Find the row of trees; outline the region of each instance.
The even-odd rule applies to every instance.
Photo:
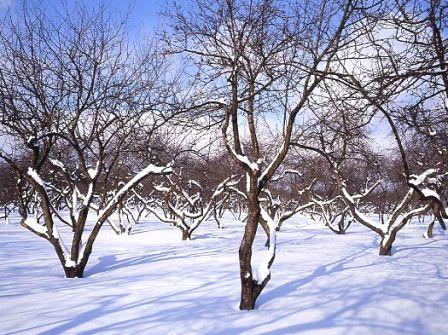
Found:
[[[2,193],[4,204],[14,202],[19,210],[24,228],[49,241],[59,257],[67,277],[82,277],[97,235],[106,222],[118,233],[129,233],[133,223],[147,212],[180,229],[185,240],[206,220],[213,216],[219,225],[223,212],[228,208],[245,223],[239,252],[241,291],[240,309],[254,309],[257,298],[271,278],[270,269],[276,256],[276,236],[284,221],[300,212],[317,216],[336,233],[343,234],[354,220],[381,236],[380,255],[390,255],[396,235],[413,217],[431,212],[444,228],[445,207],[448,130],[447,4],[442,1],[329,0],[307,1],[245,0],[195,0],[183,7],[181,3],[166,9],[167,25],[161,34],[137,43],[128,35],[127,20],[102,4],[92,9],[80,4],[52,14],[33,4],[25,3],[18,15],[9,15],[2,23],[0,34],[0,125],[2,169],[13,174],[14,190]],[[267,235],[267,255],[257,268],[252,263],[252,249],[259,225]],[[386,127],[393,136],[389,144],[389,158],[374,146],[377,126]],[[70,227],[69,245],[59,232],[61,224]],[[380,214],[376,221],[366,212]]]

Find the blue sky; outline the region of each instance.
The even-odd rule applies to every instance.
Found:
[[[130,24],[135,27],[144,31],[151,30],[157,27],[160,23],[160,17],[156,14],[166,8],[171,1],[163,0],[131,0],[133,1],[125,0],[114,0],[110,2],[119,9],[125,10],[131,5],[131,9]]]
[[[120,11],[126,11],[127,8],[131,8],[130,22],[129,23],[132,29],[135,29],[136,32],[147,32],[157,28],[160,24],[161,20],[157,13],[161,11],[171,4],[173,0],[104,0],[105,4],[110,4],[112,8],[114,8]],[[9,7],[14,12],[15,8],[20,6],[22,0],[0,0],[0,15],[4,15]],[[51,12],[52,10],[57,9],[61,6],[61,0],[28,0],[29,2],[41,4]],[[87,3],[89,6],[100,1],[78,0],[77,3]],[[72,0],[67,0],[67,3],[71,4]],[[184,2],[189,0],[181,0]]]

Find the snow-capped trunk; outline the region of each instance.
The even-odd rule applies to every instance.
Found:
[[[391,256],[392,254],[392,247],[396,237],[396,232],[390,232],[392,233],[388,233],[384,234],[381,238],[381,241],[379,249],[379,255],[382,256]]]
[[[83,278],[84,276],[84,272],[85,266],[79,265],[71,267],[63,266],[63,267],[66,279],[67,278]]]
[[[254,310],[256,300],[267,283],[270,279],[270,274],[268,274],[261,284],[257,282],[253,275],[251,260],[252,260],[252,248],[253,244],[261,217],[260,203],[259,196],[260,191],[258,187],[257,179],[252,176],[248,176],[249,179],[248,183],[250,187],[248,197],[248,216],[243,237],[240,245],[239,252],[240,273],[241,285],[241,291],[240,310]]]
[[[276,234],[283,222],[302,210],[310,207],[312,203],[301,205],[296,204],[292,210],[279,212],[280,206],[279,199],[274,199],[269,190],[263,188],[264,184],[260,178],[260,173],[258,168],[246,174],[246,179],[247,186],[245,198],[248,204],[248,216],[242,241],[240,247],[239,252],[241,287],[241,293],[240,310],[251,310],[255,308],[255,304],[258,297],[271,278],[271,274],[270,269],[275,259],[276,243]],[[255,272],[252,271],[252,266],[251,261],[253,244],[258,226],[260,224],[267,236],[266,245],[268,249],[263,261]],[[267,198],[259,197],[263,192]]]
[[[263,229],[266,235],[266,239],[265,246],[268,247],[269,247],[270,243],[270,230],[267,222],[261,217],[260,218],[260,225]],[[279,228],[278,225],[276,228],[280,229]]]

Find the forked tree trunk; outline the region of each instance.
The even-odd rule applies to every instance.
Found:
[[[347,216],[345,212],[344,212],[341,217],[340,221],[338,222],[339,234],[346,234],[347,229],[348,229],[351,224],[351,222],[349,219],[347,224],[346,222],[346,216]]]
[[[327,224],[327,227],[333,232],[338,235],[346,234],[345,233],[344,227],[342,227],[339,225],[338,224],[338,229],[333,228],[331,225],[332,224]]]
[[[386,246],[380,245],[379,254],[379,255],[384,256],[391,256],[392,254],[392,245],[384,245]]]
[[[350,226],[352,222],[350,219],[346,225],[346,213],[343,213],[337,224],[337,229],[332,226],[336,218],[330,223],[327,223],[327,227],[328,226],[330,230],[339,235],[345,235],[347,230]]]
[[[388,235],[382,236],[382,237],[379,250],[379,255],[384,256],[391,256],[392,254],[392,247],[396,237],[396,232],[391,232],[390,235]]]
[[[84,276],[84,272],[85,266],[79,265],[78,265],[74,267],[69,267],[63,266],[66,278],[83,278]]]
[[[84,271],[87,264],[91,255],[93,248],[94,241],[95,241],[101,228],[104,223],[105,219],[101,220],[103,221],[97,222],[86,241],[85,246],[83,251],[80,250],[80,242],[75,253],[71,255],[65,255],[61,246],[60,241],[53,239],[50,241],[53,245],[63,268],[65,273],[66,278],[84,278]],[[79,260],[74,266],[67,266],[65,258],[70,256],[75,259],[78,259],[80,256],[80,252],[82,252],[82,256]]]
[[[84,278],[84,270],[85,268],[91,253],[91,248],[87,248],[90,250],[84,250],[86,251],[82,259],[78,262],[73,262],[74,266],[68,266],[65,257],[71,257],[71,255],[64,254],[60,244],[60,241],[56,240],[52,240],[51,242],[53,245],[60,261],[64,271],[66,278]],[[76,252],[76,256],[75,259],[77,259],[79,254],[79,248]]]
[[[190,231],[186,229],[182,229],[182,240],[190,240],[191,238],[191,233]]]

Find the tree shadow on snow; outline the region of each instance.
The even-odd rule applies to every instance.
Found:
[[[410,293],[408,289],[404,289],[401,280],[393,277],[377,278],[369,275],[370,267],[391,262],[392,258],[379,256],[370,263],[356,265],[355,261],[364,257],[371,257],[371,246],[366,248],[353,254],[333,262],[319,266],[309,275],[288,282],[273,289],[263,292],[257,303],[257,310],[250,313],[264,313],[263,305],[269,305],[265,312],[273,313],[281,311],[281,318],[268,318],[265,322],[257,323],[252,326],[246,326],[222,329],[212,333],[216,335],[226,335],[242,333],[253,334],[270,334],[274,333],[279,335],[296,334],[306,331],[325,331],[329,329],[352,334],[361,333],[368,329],[371,334],[412,334],[419,335],[427,332],[419,318],[414,318],[403,315],[396,315],[400,319],[390,323],[384,316],[378,318],[373,314],[366,314],[366,311],[377,309],[388,315],[396,314],[396,306],[388,305],[391,300],[397,299],[421,306],[433,303],[430,299],[416,289],[417,294]],[[361,270],[366,272],[365,282],[350,283],[350,272]],[[288,294],[297,299],[294,308],[285,307],[285,302],[279,302],[279,306],[275,303],[276,299],[288,299]],[[308,319],[303,320],[300,315],[307,315]],[[346,271],[349,272],[343,276],[336,276]],[[280,323],[276,328],[275,324],[278,320]],[[294,320],[286,322],[280,319]],[[387,289],[389,294],[384,294]],[[288,300],[288,306],[292,303]]]

